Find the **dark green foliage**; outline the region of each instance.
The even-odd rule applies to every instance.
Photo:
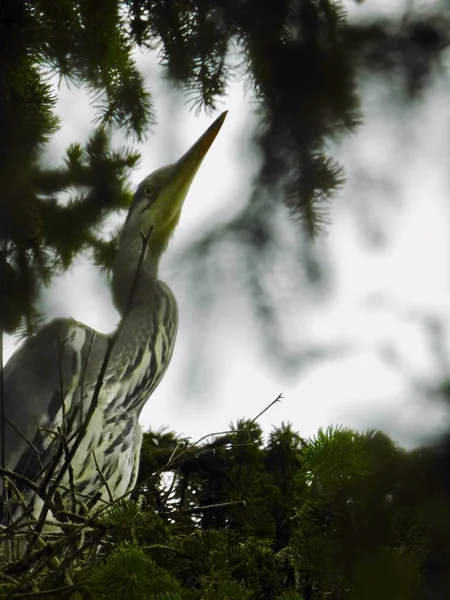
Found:
[[[347,19],[347,3],[327,0],[233,0],[180,0],[170,2],[128,0],[132,32],[138,42],[157,49],[172,81],[181,86],[196,107],[210,108],[221,105],[220,91],[228,81],[242,80],[254,100],[253,105],[259,119],[253,139],[259,167],[247,197],[241,199],[239,182],[236,189],[241,209],[227,219],[221,219],[191,242],[182,256],[183,268],[179,269],[189,296],[199,305],[203,295],[221,311],[220,302],[232,302],[236,293],[245,294],[253,310],[270,363],[285,376],[298,376],[299,369],[330,350],[327,346],[309,351],[283,333],[290,328],[278,288],[268,276],[271,271],[286,274],[283,292],[294,301],[304,297],[305,289],[323,299],[332,284],[331,264],[322,248],[312,246],[310,238],[328,228],[330,203],[345,182],[345,172],[336,159],[340,144],[357,132],[361,120],[360,95],[371,87],[389,90],[389,113],[397,114],[400,123],[408,110],[432,88],[433,76],[446,77],[445,50],[448,44],[448,20],[446,2],[438,1],[426,12],[416,4],[406,7],[403,17],[381,20],[377,14],[364,21],[356,11],[354,21]],[[206,308],[202,304],[191,330],[204,326]],[[194,359],[189,371],[200,380],[206,377]],[[247,149],[239,150],[238,159],[246,160]],[[223,284],[225,271],[232,285]],[[229,255],[239,256],[239,261],[229,261]],[[408,118],[414,121],[413,111]]]
[[[329,154],[328,144],[354,131],[360,120],[356,78],[359,69],[391,74],[397,69],[405,72],[405,88],[415,97],[425,84],[448,41],[443,28],[438,28],[433,13],[402,28],[390,23],[349,24],[341,2],[326,0],[227,1],[179,0],[168,2],[152,0],[107,0],[97,3],[86,0],[2,0],[0,7],[0,187],[0,237],[3,266],[1,325],[8,333],[20,326],[29,334],[39,323],[34,305],[40,284],[48,283],[56,265],[67,268],[80,251],[93,249],[96,262],[106,269],[111,267],[116,244],[98,238],[94,231],[111,209],[126,206],[129,195],[117,185],[124,183],[124,167],[131,167],[135,161],[111,159],[89,177],[87,171],[96,164],[89,152],[81,158],[79,147],[69,149],[69,168],[63,173],[42,168],[40,157],[44,146],[58,126],[55,111],[57,89],[48,82],[51,74],[85,88],[91,94],[100,126],[115,125],[142,141],[155,119],[152,101],[131,54],[136,45],[158,51],[161,65],[173,83],[181,86],[195,107],[212,111],[220,105],[230,80],[243,79],[254,95],[261,125],[254,139],[261,150],[262,164],[251,196],[238,218],[199,240],[193,250],[211,256],[211,247],[236,236],[248,258],[249,285],[255,298],[263,298],[258,309],[269,331],[280,331],[258,268],[252,263],[251,255],[271,254],[277,243],[280,200],[311,235],[324,229],[329,201],[344,180],[342,169]],[[62,211],[61,191],[80,187],[88,175],[89,199],[80,191]],[[105,157],[107,143],[98,129],[89,142],[98,161]],[[45,189],[45,203],[39,194],[39,180]]]
[[[99,98],[101,106],[98,116],[103,123],[116,123],[141,139],[152,119],[150,99],[143,87],[142,78],[131,58],[132,44],[127,41],[118,3],[64,2],[4,0],[0,3],[0,247],[1,254],[0,277],[0,328],[11,333],[18,328],[29,335],[39,324],[35,303],[40,284],[49,282],[57,267],[67,268],[81,250],[95,249],[98,260],[112,261],[102,242],[95,233],[107,212],[128,206],[130,195],[125,190],[127,170],[136,164],[137,155],[128,151],[119,154],[110,148],[107,133],[101,128],[94,132],[84,148],[76,144],[69,147],[65,167],[43,167],[41,156],[45,143],[57,129],[58,123],[54,113],[56,98],[55,90],[48,82],[48,74],[52,72],[72,80],[76,84],[85,83]],[[68,202],[62,202],[62,192],[70,192]]]
[[[111,149],[106,131],[100,128],[91,135],[84,148],[78,144],[73,144],[68,150],[64,167],[51,169],[40,167],[37,160],[29,157],[29,164],[22,171],[20,180],[14,180],[3,187],[1,204],[0,241],[4,249],[2,254],[4,275],[2,302],[2,325],[5,331],[12,333],[22,321],[25,333],[31,333],[38,322],[33,302],[36,296],[40,281],[49,282],[51,275],[62,268],[67,269],[80,251],[94,250],[94,258],[102,265],[111,265],[113,252],[107,252],[114,242],[106,243],[97,233],[97,229],[109,211],[128,207],[131,199],[130,193],[126,189],[127,171],[137,163],[138,155],[129,151],[118,152]],[[68,197],[64,203],[58,201],[58,195],[65,192]]]
[[[377,593],[394,598],[427,598],[426,588],[436,576],[442,589],[447,578],[445,567],[439,561],[443,550],[439,545],[450,519],[438,508],[437,502],[445,504],[450,494],[442,489],[441,476],[429,476],[437,465],[435,448],[428,448],[408,453],[397,448],[387,436],[375,431],[362,434],[350,430],[329,428],[305,443],[288,425],[274,430],[266,445],[262,444],[257,424],[243,421],[228,435],[186,453],[173,461],[171,470],[176,473],[178,484],[171,487],[171,511],[167,514],[179,526],[193,526],[204,531],[216,530],[237,537],[232,556],[239,557],[238,549],[243,542],[247,555],[257,560],[259,573],[267,566],[268,571],[263,579],[269,586],[265,589],[261,580],[252,580],[251,590],[259,590],[255,598],[270,598],[289,590],[311,600],[327,598],[375,598]],[[226,570],[231,563],[225,551],[220,551],[220,558],[211,559]],[[247,506],[223,505],[238,499],[245,501]],[[199,532],[198,544],[209,539]],[[274,568],[279,578],[274,580],[269,573]],[[419,455],[427,457],[426,463],[418,460]],[[220,535],[212,545],[219,546]],[[434,498],[435,505],[430,507],[430,498]],[[245,579],[252,576],[245,570]]]
[[[273,195],[279,185],[294,215],[302,219],[308,231],[313,234],[323,226],[323,212],[331,195],[343,182],[340,166],[324,154],[326,140],[352,131],[359,122],[358,102],[354,88],[354,66],[347,52],[341,29],[345,22],[345,13],[337,2],[308,0],[304,2],[281,1],[257,2],[250,0],[235,2],[219,0],[209,3],[178,0],[170,3],[145,1],[128,1],[133,33],[137,42],[160,48],[161,61],[171,78],[186,89],[195,106],[210,109],[216,108],[230,77],[243,76],[257,98],[263,127],[258,139],[264,158],[260,175],[260,184],[254,192],[260,203],[268,185]],[[231,60],[228,52],[238,45],[241,52],[239,65]]]
[[[10,333],[20,327],[26,333],[31,333],[39,323],[35,302],[40,283],[48,283],[56,267],[67,268],[81,250],[94,249],[96,260],[106,267],[111,267],[114,245],[98,238],[96,230],[109,210],[127,207],[130,195],[124,191],[126,169],[134,165],[137,157],[129,152],[123,155],[111,151],[106,134],[101,128],[94,132],[84,151],[78,144],[69,149],[65,169],[44,169],[39,159],[44,145],[58,126],[54,113],[56,99],[55,90],[47,81],[51,72],[76,84],[85,84],[93,97],[100,123],[118,125],[142,140],[153,120],[151,100],[131,55],[133,41],[128,34],[122,3],[114,0],[102,3],[40,0],[31,2],[19,0],[2,0],[0,7],[0,190],[0,245],[1,257],[0,280],[0,327]],[[72,191],[68,204],[61,203],[61,191]]]
[[[450,521],[447,508],[450,496],[440,471],[445,456],[444,446],[408,452],[400,450],[381,432],[358,433],[350,430],[330,428],[305,442],[286,424],[274,430],[264,445],[259,427],[253,422],[242,421],[230,433],[205,444],[187,447],[172,434],[147,434],[146,452],[142,459],[142,472],[148,474],[163,461],[163,449],[169,450],[165,464],[156,469],[155,477],[146,477],[136,492],[136,500],[122,499],[83,523],[83,516],[76,517],[81,525],[65,526],[68,536],[63,544],[49,541],[45,551],[36,549],[25,567],[21,561],[0,568],[1,591],[32,590],[28,570],[35,569],[34,588],[43,592],[57,588],[71,598],[195,600],[244,598],[248,600],[371,600],[379,597],[406,600],[445,597],[450,584],[447,555]],[[61,562],[49,563],[47,556],[53,551]],[[176,474],[175,485],[161,475]],[[169,502],[154,504],[169,493]],[[236,498],[247,504],[238,507]],[[38,567],[45,559],[47,568]]]
[[[157,566],[141,548],[124,545],[117,548],[106,560],[102,565],[93,569],[89,579],[93,590],[99,594],[95,597],[114,600],[132,600],[136,599],[151,600],[172,600],[181,599],[180,586],[176,580],[165,570]]]
[[[7,0],[2,3],[7,15],[11,6],[21,4],[24,15],[30,25],[28,30],[23,31],[22,48],[32,55],[35,63],[50,71],[77,84],[86,83],[99,102],[102,110],[99,116],[104,123],[114,123],[140,138],[146,137],[148,125],[153,121],[150,96],[144,89],[142,77],[138,71],[131,56],[132,44],[126,33],[126,24],[121,13],[121,3],[116,0],[107,0],[97,4],[83,0],[76,1],[66,0],[56,3],[46,0],[38,0],[34,2],[17,2],[13,0]],[[11,18],[11,27],[22,29],[22,24]]]
[[[381,593],[389,587],[396,590],[398,598],[412,598],[412,589],[417,590],[426,542],[423,527],[407,506],[397,506],[391,499],[391,494],[400,481],[402,464],[406,456],[379,432],[362,435],[348,430],[329,430],[326,434],[320,430],[315,439],[304,449],[302,465],[305,470],[299,474],[307,485],[308,494],[305,502],[295,517],[296,527],[287,551],[299,574],[313,584],[319,598],[326,593],[335,593],[344,598],[347,591],[351,597],[364,598],[364,588],[371,579],[372,589],[377,581],[381,582],[374,588]],[[385,439],[390,447],[390,455],[386,461]],[[395,469],[395,477],[390,479],[391,469]],[[407,530],[411,536],[407,541],[404,536]]]

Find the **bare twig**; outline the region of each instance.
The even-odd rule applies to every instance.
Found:
[[[180,444],[178,443],[165,466],[159,469],[147,479],[137,485],[125,494],[127,495],[135,491],[149,483],[155,477],[159,475],[173,465],[179,463],[189,451],[194,448],[205,439],[221,435],[234,434],[238,432],[231,430],[226,430],[224,431],[210,433],[201,437],[193,443],[189,445],[176,456],[176,452]],[[281,392],[274,401],[271,402],[249,422],[252,423],[256,422],[259,417],[267,411],[274,405],[283,399]],[[169,490],[169,494],[172,489],[176,479],[176,475],[175,475]],[[167,501],[167,494],[163,501],[162,507]],[[178,468],[176,472],[180,472]]]
[[[256,422],[260,417],[274,405],[279,402],[281,402],[283,398],[282,394],[281,392],[275,400],[274,400],[259,413],[249,422],[253,423]]]
[[[74,476],[73,467],[70,461],[68,466],[69,484],[70,491],[72,499],[72,510],[75,511],[77,502],[76,490],[75,489]],[[65,427],[61,432],[61,442],[63,446],[63,450],[66,461],[69,457],[69,448],[65,433]]]
[[[179,447],[180,446],[182,445],[180,441],[178,441],[173,451],[172,452],[171,456],[169,458],[168,463],[170,464],[177,451]]]
[[[62,421],[61,427],[64,432],[65,426],[65,419],[66,415],[65,410],[65,399],[67,394],[64,388],[64,381],[62,367],[63,356],[64,350],[63,343],[61,337],[61,329],[59,321],[58,324],[57,336],[58,358],[58,370],[60,389],[61,399]]]
[[[111,502],[115,501],[114,500],[113,496],[107,481],[98,463],[95,453],[94,449],[93,448],[92,452],[96,468],[97,471],[101,479],[101,480],[107,491],[110,503]]]
[[[233,501],[208,505],[201,506],[192,508],[185,508],[181,507],[180,509],[173,511],[169,511],[162,514],[168,515],[172,515],[177,513],[184,514],[195,514],[229,508],[233,506],[239,506],[246,507],[246,500],[240,500],[238,501]]]
[[[14,597],[23,598],[42,598],[46,596],[52,596],[65,593],[71,591],[78,590],[87,587],[85,582],[80,583],[74,583],[74,584],[48,590],[35,592],[14,592]]]
[[[0,323],[0,439],[0,466],[2,469],[6,469],[6,420],[4,380],[4,369],[3,364],[4,360],[3,353],[3,328]],[[7,242],[5,237],[3,243],[2,254],[0,266],[0,306],[3,306],[5,295],[5,291],[4,286],[5,282],[6,260]],[[8,491],[3,487],[3,493],[6,504],[8,503]]]
[[[81,412],[80,419],[80,423],[83,423],[84,419],[83,409],[84,399],[84,389],[85,377],[93,343],[96,333],[93,329],[86,356],[86,359],[82,371],[81,375],[80,390],[80,408]]]
[[[35,453],[37,459],[40,467],[43,471],[43,467],[40,455],[41,454],[38,448],[33,443],[17,426],[7,415],[6,417],[6,421],[15,431],[27,444]]]
[[[168,501],[178,478],[182,463],[180,462],[178,465],[176,470],[173,475],[171,483],[161,502],[160,509],[163,509],[166,505]]]
[[[39,486],[28,478],[22,475],[8,469],[4,468],[0,468],[0,475],[6,475],[11,479],[15,479],[24,483],[31,489],[37,493],[41,492]]]

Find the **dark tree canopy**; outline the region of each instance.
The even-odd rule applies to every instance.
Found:
[[[138,139],[144,139],[156,117],[152,99],[132,56],[136,45],[159,53],[161,67],[175,84],[181,87],[196,110],[214,110],[225,94],[228,81],[243,78],[257,101],[261,127],[254,140],[262,150],[263,159],[254,191],[242,213],[222,229],[198,241],[193,251],[220,243],[220,239],[238,236],[252,249],[269,252],[275,236],[273,205],[284,203],[312,235],[324,226],[328,203],[345,178],[341,168],[327,150],[328,143],[354,131],[361,117],[356,82],[360,70],[385,77],[398,72],[404,77],[406,98],[418,97],[447,43],[442,20],[438,21],[439,3],[432,13],[398,23],[348,23],[343,5],[328,0],[242,1],[174,1],[108,0],[98,3],[84,1],[2,0],[0,7],[0,129],[2,137],[0,169],[1,199],[2,290],[13,302],[2,301],[2,327],[10,333],[21,324],[29,333],[35,328],[37,316],[33,306],[39,284],[46,283],[57,267],[67,268],[78,252],[94,249],[97,263],[108,267],[114,248],[97,237],[95,229],[109,211],[125,207],[130,200],[126,185],[127,170],[135,164],[138,156],[130,152],[121,155],[108,148],[109,126],[120,127]],[[43,169],[40,154],[58,125],[54,112],[57,92],[49,80],[50,74],[85,87],[96,108],[100,128],[93,133],[84,154],[79,146],[69,148],[65,166]],[[69,191],[71,201],[63,203],[60,192]],[[68,234],[61,239],[61,222]],[[252,286],[261,287],[259,278]],[[318,268],[311,265],[311,276]]]
[[[448,479],[445,474],[448,464],[448,440],[444,439],[436,446],[425,447],[409,452],[400,449],[382,432],[372,431],[362,434],[346,429],[321,430],[311,440],[304,440],[285,423],[272,431],[267,441],[263,443],[259,426],[249,421],[240,421],[228,434],[183,453],[183,440],[177,440],[180,459],[171,466],[176,481],[161,495],[161,481],[148,475],[170,461],[177,443],[176,435],[146,433],[142,458],[141,482],[149,504],[176,526],[192,526],[203,531],[229,532],[242,540],[258,540],[267,544],[266,562],[268,570],[264,582],[262,577],[253,583],[251,598],[277,598],[281,592],[297,593],[304,600],[354,598],[428,599],[446,597],[450,591],[449,564],[447,545],[450,523],[445,507],[449,498]],[[249,549],[249,561],[257,557]],[[246,504],[232,504],[240,500]]]
[[[75,600],[99,599],[236,600],[341,600],[383,598],[398,600],[446,598],[450,592],[448,537],[450,533],[448,470],[448,440],[409,452],[400,449],[380,431],[359,432],[332,427],[305,441],[287,423],[273,429],[265,443],[258,423],[242,420],[226,434],[201,444],[191,444],[170,432],[145,434],[139,486],[133,495],[102,509],[93,517],[61,511],[60,515],[75,520],[66,526],[67,543],[51,539],[25,560],[0,565],[1,593],[41,593],[41,598],[52,598],[57,592]]]

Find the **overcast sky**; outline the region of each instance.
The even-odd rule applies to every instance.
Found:
[[[437,354],[418,317],[432,318],[442,326],[444,349],[448,349],[450,283],[449,278],[448,150],[449,110],[445,80],[429,89],[424,101],[401,117],[388,107],[392,89],[367,84],[361,88],[364,123],[355,136],[331,151],[346,167],[348,182],[332,205],[328,235],[314,242],[333,267],[333,290],[326,302],[312,302],[293,318],[292,332],[301,331],[305,343],[324,346],[342,344],[352,350],[327,361],[318,361],[295,377],[287,378],[265,363],[251,313],[239,299],[228,309],[222,305],[214,329],[205,330],[208,352],[207,376],[194,386],[186,386],[186,365],[192,364],[193,334],[189,325],[189,298],[179,280],[177,259],[190,240],[211,223],[231,218],[241,206],[258,166],[258,156],[251,144],[255,105],[239,83],[230,88],[222,107],[230,112],[192,187],[178,228],[162,266],[160,277],[174,289],[180,305],[180,327],[173,360],[165,378],[144,409],[141,423],[154,429],[165,426],[194,439],[225,428],[240,417],[254,417],[281,392],[285,398],[258,420],[265,430],[289,420],[304,438],[331,424],[358,428],[379,427],[404,446],[416,445],[449,426],[449,415],[441,404],[428,400],[424,388],[435,385],[448,368]],[[138,61],[154,95],[158,123],[147,143],[139,148],[144,158],[132,178],[134,185],[154,169],[178,159],[213,120],[207,115],[196,116],[162,79],[155,57],[138,53]],[[48,317],[71,316],[105,333],[114,329],[119,318],[111,303],[107,281],[82,260],[70,273],[58,279],[43,298]],[[92,113],[85,90],[60,88],[58,110],[63,125],[49,149],[48,160],[59,162],[70,142],[84,142],[92,127]],[[7,338],[5,346],[6,358],[13,352],[15,341]],[[130,145],[119,132],[113,137],[116,145]]]

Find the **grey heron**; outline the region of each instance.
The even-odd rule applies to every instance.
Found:
[[[226,111],[217,119],[188,151],[175,163],[157,170],[141,182],[137,189],[120,236],[117,254],[113,266],[111,283],[113,300],[122,318],[117,331],[106,336],[75,320],[62,318],[54,320],[25,342],[8,361],[3,371],[3,438],[0,442],[2,467],[22,477],[14,482],[37,513],[37,507],[49,506],[48,495],[58,490],[63,499],[85,502],[94,496],[106,502],[116,499],[130,491],[136,483],[142,437],[142,433],[138,420],[143,407],[163,377],[171,358],[177,330],[178,316],[176,300],[169,287],[158,279],[158,264],[179,221],[182,206],[191,184],[205,156],[224,122]],[[5,510],[13,516],[18,504],[10,499]],[[28,490],[26,481],[34,483]]]

